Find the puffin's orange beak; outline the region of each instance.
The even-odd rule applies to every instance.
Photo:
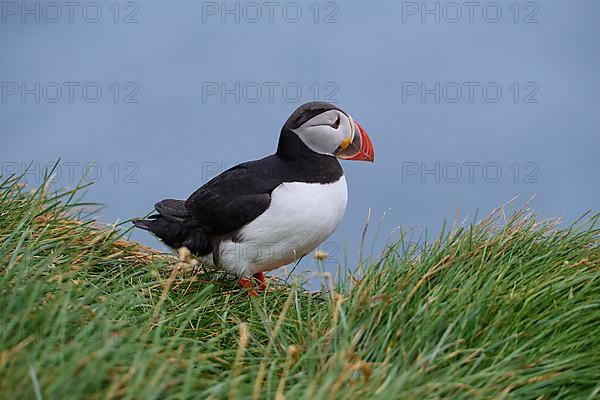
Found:
[[[336,157],[345,160],[353,160],[374,162],[374,149],[370,138],[366,132],[358,122],[352,120],[353,128],[352,136],[348,139],[348,143],[344,143],[340,148],[336,154]]]

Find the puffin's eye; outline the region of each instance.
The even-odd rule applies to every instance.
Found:
[[[334,128],[334,129],[338,129],[339,126],[341,121],[339,115],[337,115],[336,121],[330,126]]]

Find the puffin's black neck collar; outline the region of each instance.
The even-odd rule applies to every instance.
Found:
[[[319,177],[318,181],[327,181],[332,182],[336,181],[343,175],[343,171],[337,159],[333,156],[321,154],[315,152],[308,148],[296,134],[284,126],[281,133],[276,154],[279,158],[285,161],[296,169],[301,169],[307,178],[314,178]]]

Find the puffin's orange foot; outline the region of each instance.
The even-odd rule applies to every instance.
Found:
[[[264,272],[260,272],[252,275],[259,282],[259,286],[255,289],[251,289],[249,293],[252,296],[258,296],[258,291],[264,292],[267,286],[266,279]],[[239,278],[239,285],[244,288],[248,288],[252,286],[253,282],[249,277]]]
[[[242,288],[246,288],[250,287],[252,283],[250,279],[246,277],[238,279],[239,284]],[[258,296],[258,292],[254,289],[251,289],[249,292],[250,296],[256,297]]]
[[[252,276],[258,280],[260,284],[258,288],[259,291],[265,291],[267,287],[266,280],[266,278],[264,272],[260,272],[255,274]]]

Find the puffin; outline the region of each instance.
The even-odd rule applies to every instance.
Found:
[[[185,200],[165,199],[155,204],[156,213],[144,219],[132,220],[135,227],[151,232],[170,248],[204,258],[218,268],[237,276],[240,286],[251,289],[251,295],[257,295],[256,289],[264,291],[266,287],[265,273],[297,261],[314,250],[334,232],[344,216],[348,198],[347,183],[339,160],[374,161],[373,143],[364,128],[347,113],[336,106],[325,102],[309,102],[296,109],[282,126],[275,154],[261,159],[240,164],[223,172],[199,188]],[[252,277],[258,281],[258,287],[253,287]]]

